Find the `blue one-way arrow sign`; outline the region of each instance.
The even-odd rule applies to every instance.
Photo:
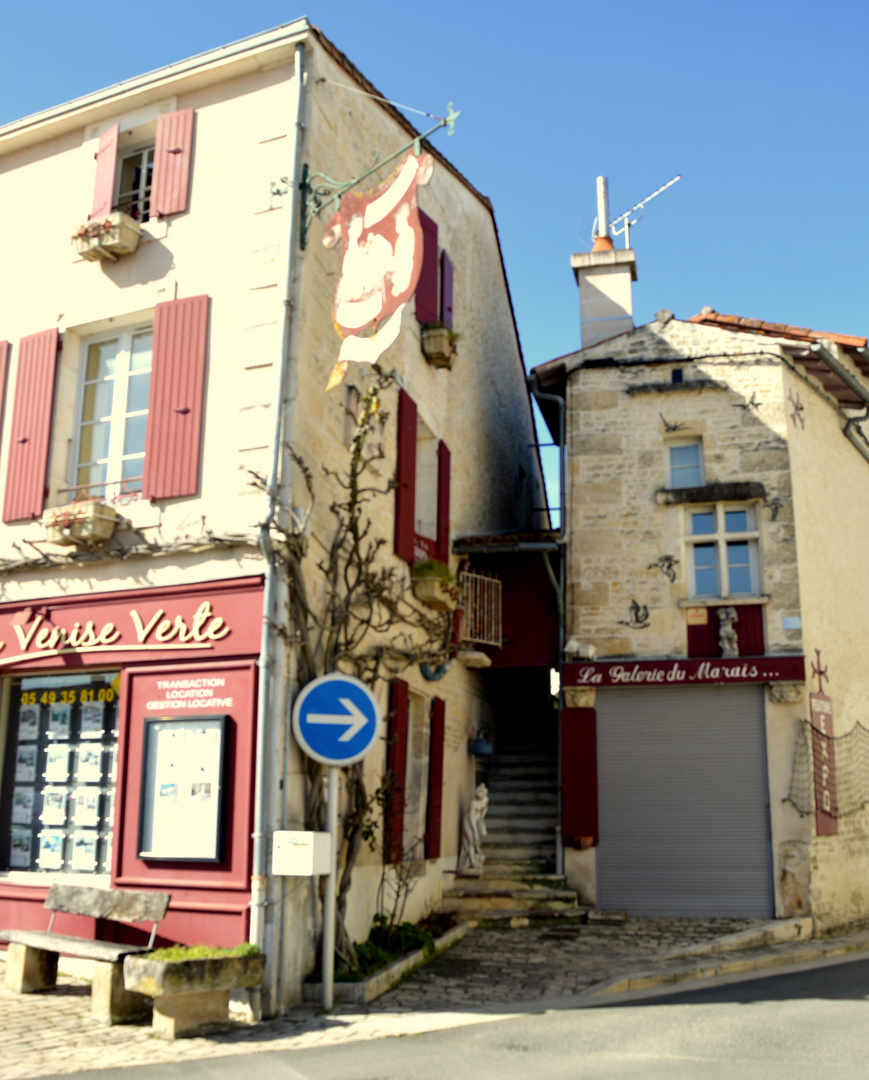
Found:
[[[344,766],[357,762],[366,756],[381,734],[381,712],[379,703],[366,685],[354,677],[334,672],[314,680],[303,688],[296,699],[293,709],[293,730],[297,740],[307,755],[324,764],[332,766]]]

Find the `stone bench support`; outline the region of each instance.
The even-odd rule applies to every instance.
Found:
[[[206,991],[160,996],[154,998],[152,1024],[154,1032],[170,1040],[196,1033],[215,1024],[225,1024],[228,1019],[228,1014],[230,991],[226,990]]]

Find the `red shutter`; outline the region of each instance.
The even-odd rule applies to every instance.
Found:
[[[152,187],[150,202],[150,218],[158,218],[182,212],[187,210],[193,136],[193,109],[189,108],[176,112],[159,115],[157,126]]]
[[[598,788],[596,746],[596,708],[565,708],[561,712],[562,831],[564,843],[577,848],[596,846],[598,842]]]
[[[196,495],[198,482],[208,319],[208,297],[204,295],[156,305],[154,321],[153,352],[142,496],[151,500]]]
[[[422,268],[416,291],[416,317],[420,324],[427,325],[436,322],[439,316],[438,294],[438,225],[422,211],[418,211],[423,233],[423,259]]]
[[[410,563],[414,562],[415,495],[417,428],[417,407],[412,398],[402,389],[399,389],[395,516],[394,537],[394,550],[399,557]]]
[[[452,327],[453,323],[453,265],[446,251],[441,253],[441,297],[440,318],[448,327]]]
[[[388,728],[387,772],[392,784],[392,800],[384,820],[384,863],[400,862],[403,851],[404,804],[407,759],[409,690],[406,681],[397,679],[391,683],[390,714]]]
[[[44,507],[59,338],[57,327],[22,339],[19,348],[15,396],[11,428],[3,519],[5,523],[40,517]]]
[[[437,559],[445,563],[449,562],[450,546],[450,451],[442,440],[438,445],[438,477],[437,500]]]
[[[97,166],[93,205],[89,218],[92,219],[111,214],[114,197],[119,137],[119,124],[116,124],[101,136],[96,157]]]
[[[434,696],[431,706],[429,766],[425,845],[425,858],[430,859],[439,858],[441,853],[441,833],[445,736],[445,700]]]

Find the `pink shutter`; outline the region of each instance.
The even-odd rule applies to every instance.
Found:
[[[441,253],[441,299],[440,318],[448,327],[452,327],[453,323],[453,265],[446,251]]]
[[[431,707],[430,742],[428,786],[425,844],[425,857],[429,859],[439,858],[441,853],[441,833],[445,736],[445,700],[434,696]]]
[[[107,216],[112,210],[115,188],[119,135],[119,124],[116,124],[101,136],[98,150],[95,156],[97,165],[93,204],[89,219]]]
[[[203,295],[156,305],[154,321],[153,354],[143,480],[143,497],[153,500],[195,495],[198,488],[199,463],[208,322],[208,297]]]
[[[449,561],[450,545],[450,477],[451,459],[450,452],[445,443],[441,441],[438,445],[437,531],[437,559],[445,563]]]
[[[391,684],[390,701],[390,713],[388,726],[387,771],[391,786],[391,794],[384,820],[384,863],[400,862],[403,850],[404,801],[405,793],[408,737],[408,718],[409,692],[408,683],[396,678]]]
[[[3,521],[8,522],[32,519],[40,516],[44,508],[59,337],[57,327],[22,339],[19,348],[15,396],[11,427]]]
[[[417,429],[417,407],[412,398],[402,389],[399,393],[394,539],[394,550],[399,557],[411,564],[414,560],[415,492]]]
[[[423,259],[422,268],[416,291],[416,316],[419,324],[426,325],[436,322],[439,316],[438,294],[438,225],[422,211],[418,211],[423,233]]]
[[[9,348],[9,342],[5,341],[0,341],[0,422],[2,422],[2,413],[6,387],[7,383]]]
[[[182,212],[187,210],[193,136],[193,108],[188,108],[177,112],[164,114],[158,117],[150,205],[150,218],[158,218]]]

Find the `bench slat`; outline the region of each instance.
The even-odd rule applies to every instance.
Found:
[[[0,939],[8,942],[85,959],[107,962],[117,962],[127,955],[146,952],[148,947],[89,940],[63,935],[39,931],[0,930]]]
[[[168,893],[113,889],[107,890],[74,885],[52,884],[44,905],[46,910],[125,922],[159,921],[165,916],[170,897]]]

